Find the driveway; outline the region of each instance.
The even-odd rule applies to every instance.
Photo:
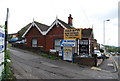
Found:
[[[75,64],[68,62],[60,60],[53,60],[47,59],[41,56],[31,52],[19,49],[13,48],[8,50],[12,51],[11,52],[10,57],[11,55],[12,65],[12,66],[14,70],[14,74],[17,79],[117,79],[116,74],[109,71],[102,70],[100,71],[94,70],[90,68],[92,67],[82,66],[81,66],[77,64]]]

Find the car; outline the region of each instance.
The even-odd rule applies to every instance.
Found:
[[[116,53],[117,56],[120,56],[120,53]]]
[[[94,50],[94,54],[97,54],[97,58],[102,58],[102,54],[101,54],[100,50]]]
[[[104,59],[108,59],[110,57],[106,55],[107,54],[101,53],[102,55],[103,60]]]
[[[116,54],[112,52],[111,53],[112,56],[116,56]]]
[[[7,42],[11,43],[15,43],[14,42],[18,41],[18,38],[12,38]]]

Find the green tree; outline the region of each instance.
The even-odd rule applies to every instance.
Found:
[[[105,51],[102,49],[100,49],[100,52],[103,53]]]

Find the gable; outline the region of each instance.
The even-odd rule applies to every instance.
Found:
[[[62,35],[63,37],[64,32],[64,28],[59,24],[57,25],[55,24],[52,28],[46,35]]]
[[[63,28],[65,29],[69,29],[67,28],[68,26],[66,28],[65,24],[62,23],[58,20],[60,19],[56,19],[49,28],[46,32],[45,35],[49,32],[50,32],[53,27],[58,24]]]
[[[42,26],[39,27],[34,21],[27,29],[22,36],[22,37],[26,37],[24,36],[30,31],[32,27],[36,27],[41,34],[44,35],[45,31],[44,33],[44,29],[43,31],[39,28],[42,27]]]
[[[25,36],[26,37],[40,37],[38,36],[42,35],[36,27],[34,26],[35,27],[31,27],[31,28],[27,33]]]
[[[24,36],[29,32],[31,28],[35,26],[39,31],[42,35],[46,35],[49,31],[50,32],[53,27],[58,24],[64,29],[66,29],[75,28],[68,25],[68,24],[64,22],[59,19],[56,19],[52,24],[50,27],[46,25],[39,23],[35,21],[32,22],[32,23],[26,30],[23,34],[22,37],[26,37]]]

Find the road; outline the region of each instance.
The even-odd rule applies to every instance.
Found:
[[[120,56],[113,56],[113,58],[115,62],[118,72],[118,77],[120,81]]]
[[[60,60],[53,60],[47,59],[36,54],[32,53],[28,51],[18,49],[14,48],[15,49],[9,49],[11,52],[10,56],[11,56],[13,71],[14,69],[14,74],[17,79],[117,79],[116,74],[109,71],[102,70],[100,71],[95,70],[91,69],[90,68],[90,67],[83,66],[79,66],[79,65],[64,61]]]

